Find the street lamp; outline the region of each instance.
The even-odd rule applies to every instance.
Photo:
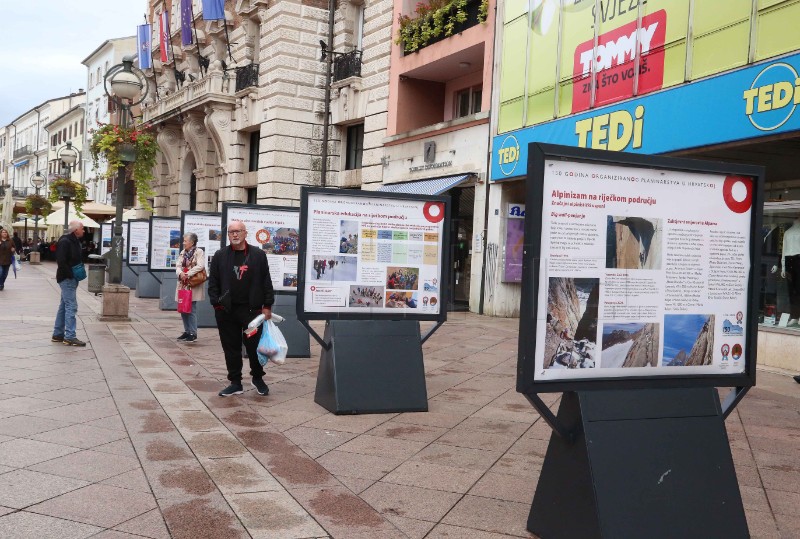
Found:
[[[73,148],[71,141],[69,141],[57,151],[57,158],[61,164],[62,178],[70,179],[72,168],[80,157],[80,153],[77,149]],[[76,194],[68,186],[58,186],[59,196],[65,200],[64,235],[68,233],[69,211],[69,199]]]
[[[118,105],[120,113],[118,123],[121,129],[126,129],[128,116],[131,108],[141,103],[147,95],[148,82],[143,72],[133,65],[135,55],[123,57],[122,63],[111,67],[107,72],[104,78],[104,89],[106,94]],[[122,256],[123,248],[122,227],[122,217],[124,205],[124,195],[127,165],[134,162],[136,157],[133,145],[125,144],[120,149],[120,158],[124,165],[117,171],[116,201],[116,209],[111,250],[108,254],[108,265],[109,283],[114,284],[122,284]]]
[[[39,171],[37,171],[31,176],[30,181],[31,185],[35,188],[35,194],[38,196],[42,187],[46,184],[46,177]],[[39,237],[38,223],[40,210],[34,210],[35,236]]]

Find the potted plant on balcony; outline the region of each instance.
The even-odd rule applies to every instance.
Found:
[[[25,205],[26,213],[33,215],[47,216],[52,211],[52,205],[48,199],[42,195],[34,194],[29,194],[25,200]]]
[[[94,170],[97,174],[110,180],[114,179],[121,168],[125,168],[125,177],[126,181],[133,179],[138,200],[141,206],[146,209],[152,209],[148,200],[155,194],[151,184],[154,179],[153,170],[156,164],[156,157],[158,150],[156,139],[149,126],[143,126],[127,128],[109,124],[104,124],[99,129],[91,131],[90,152]],[[106,166],[104,171],[101,166],[101,161],[105,161]]]
[[[399,28],[395,43],[403,47],[404,52],[409,53],[414,52],[428,45],[431,40],[441,37],[451,36],[455,32],[457,24],[461,24],[467,21],[468,15],[466,9],[471,0],[430,0],[430,3],[418,2],[412,15],[398,15]],[[480,0],[477,13],[477,22],[484,24],[488,15],[488,0]]]
[[[51,182],[49,186],[49,202],[54,202],[69,197],[70,201],[74,204],[76,214],[82,217],[82,208],[87,199],[87,190],[85,186],[68,178],[60,177]]]

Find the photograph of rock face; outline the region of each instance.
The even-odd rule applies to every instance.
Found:
[[[662,366],[691,366],[710,365],[713,359],[714,337],[714,329],[715,319],[714,315],[665,315],[664,328],[664,350],[662,362]]]
[[[598,326],[599,278],[575,278],[559,277],[549,279],[544,368],[594,368]]]
[[[616,324],[604,324],[602,336],[602,353],[599,365],[603,368],[657,367],[660,344],[660,325],[656,323],[620,323]]]
[[[607,216],[607,231],[606,268],[619,269],[661,269],[662,259],[662,220],[638,217]]]

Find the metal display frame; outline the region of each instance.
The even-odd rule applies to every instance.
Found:
[[[224,237],[222,216],[222,212],[213,212],[189,210],[185,210],[181,212],[180,223],[181,239],[187,233],[186,226],[186,217],[190,215],[215,216],[220,216],[220,234]],[[220,239],[220,248],[217,250],[222,250],[222,239]],[[207,252],[205,257],[209,257]],[[206,271],[210,271],[209,267]]]
[[[151,230],[150,224],[150,219],[133,219],[128,221],[128,232],[125,245],[126,258],[125,263],[130,267],[147,267],[149,262],[150,257],[149,246],[150,241],[148,236],[148,250],[147,257],[148,263],[139,263],[133,264],[129,263],[130,259],[130,251],[131,243],[130,239],[131,237],[131,225],[134,223],[148,223],[148,234],[150,234]]]
[[[153,273],[158,272],[175,272],[175,268],[170,268],[166,269],[162,268],[153,268],[153,250],[154,246],[153,227],[155,220],[176,221],[180,226],[181,222],[181,217],[169,217],[153,216],[149,219],[150,223],[149,231],[150,239],[150,245],[148,253],[148,262],[147,267],[149,272]]]
[[[100,246],[101,256],[105,255],[107,252],[111,251],[113,247],[109,247],[109,249],[104,253],[102,253],[103,249],[102,243],[103,239],[103,231],[106,226],[110,229],[110,235],[113,244],[113,240],[114,236],[113,231],[115,224],[112,222],[108,222],[104,223],[101,223],[100,230]],[[123,263],[126,263],[128,258],[127,244],[125,244],[123,251]],[[129,222],[124,222],[123,226],[129,229]],[[127,242],[128,235],[126,234],[124,238]]]

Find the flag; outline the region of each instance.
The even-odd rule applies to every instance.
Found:
[[[150,24],[138,25],[138,61],[140,69],[152,69],[152,60],[151,45],[152,41],[151,28]]]
[[[160,44],[161,62],[166,64],[169,60],[168,48],[170,41],[169,14],[167,11],[162,11],[160,21],[161,21],[160,36]]]
[[[224,9],[224,0],[202,0],[203,10],[203,20],[225,20]]]
[[[192,34],[192,0],[181,0],[181,30],[182,46],[190,45],[193,43]]]

